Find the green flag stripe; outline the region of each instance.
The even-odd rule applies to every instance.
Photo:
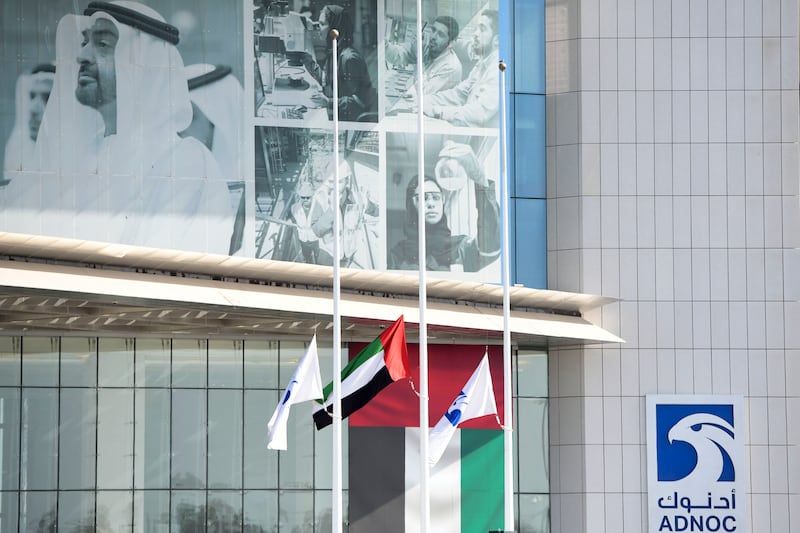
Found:
[[[461,429],[461,515],[462,533],[484,533],[491,530],[502,530],[504,526],[504,450],[503,431],[475,429]]]
[[[347,365],[342,369],[341,380],[343,382],[361,366],[365,362],[374,356],[380,353],[382,358],[384,347],[379,336],[368,345],[362,349],[356,357],[349,361]],[[317,399],[318,403],[325,403],[333,388],[332,381],[323,388],[324,399],[321,401]]]

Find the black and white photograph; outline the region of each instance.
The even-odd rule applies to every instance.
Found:
[[[339,120],[349,122],[378,122],[377,48],[377,4],[375,0],[341,0],[335,3],[322,0],[254,0],[253,7],[255,106],[256,116],[267,119],[271,123],[275,120],[300,120],[307,124],[317,127],[333,119],[333,42],[330,34],[332,29],[338,30],[338,104]]]
[[[498,192],[499,185],[497,164],[498,142],[497,136],[426,135],[424,140],[425,174],[422,180],[418,179],[417,166],[417,135],[413,133],[388,133],[387,138],[387,172],[389,179],[387,194],[387,264],[388,270],[417,270],[419,265],[418,209],[424,209],[426,240],[426,264],[428,270],[488,274],[499,273],[500,239]]]
[[[326,130],[299,128],[256,127],[256,258],[324,265],[334,265],[334,238],[333,227],[336,210],[333,202],[337,166],[339,174],[339,210],[341,218],[340,265],[347,268],[382,269],[384,233],[383,182],[379,172],[379,136],[377,132],[349,130],[339,134],[340,156],[333,160],[333,134]]]
[[[410,218],[416,210],[410,183],[416,172],[416,3],[409,0],[279,0],[243,0],[222,4],[208,0],[116,0],[109,2],[54,0],[37,8],[22,0],[12,0],[22,24],[5,17],[0,22],[10,45],[1,51],[5,71],[0,80],[0,137],[4,142],[0,188],[0,231],[325,265],[333,265],[331,186],[335,169],[341,174],[343,229],[340,265],[361,269],[415,271],[418,263]],[[425,100],[427,173],[434,181],[423,180],[424,190],[454,183],[445,176],[457,158],[438,156],[455,146],[469,147],[483,171],[461,191],[445,190],[442,195],[442,219],[432,225],[438,229],[427,268],[457,272],[462,279],[497,279],[497,239],[489,221],[498,195],[486,182],[497,183],[498,152],[492,130],[497,119],[497,2],[466,0],[455,3],[427,1],[423,2]],[[328,30],[338,29],[338,110],[342,126],[340,163],[332,158],[332,45]],[[435,247],[447,242],[447,259]]]
[[[5,135],[0,226],[5,231],[227,254],[239,253],[243,246],[245,173],[241,167],[243,114],[241,3],[223,8],[215,2],[157,1],[76,2],[63,0],[45,4],[17,1],[19,16],[2,27],[15,62],[6,61],[0,94],[3,108],[14,112],[0,114],[0,134]]]
[[[437,121],[454,126],[480,128],[496,126],[498,107],[498,15],[496,2],[460,2],[456,5],[427,1],[423,4],[422,39],[422,62],[423,112],[429,121]],[[407,0],[387,0],[384,49],[385,64],[384,89],[386,116],[415,121],[418,110],[417,35],[416,6]]]

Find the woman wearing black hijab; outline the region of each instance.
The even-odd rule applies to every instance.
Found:
[[[433,271],[452,271],[477,272],[497,259],[499,255],[499,211],[494,192],[494,184],[482,176],[470,175],[475,191],[476,206],[478,213],[477,236],[461,235],[453,235],[450,229],[445,211],[448,194],[432,176],[424,176],[422,203],[425,211],[426,233],[426,261],[427,269]],[[416,270],[419,264],[418,251],[418,218],[417,209],[420,202],[418,180],[416,176],[410,180],[406,190],[406,215],[403,227],[405,238],[390,249],[388,260],[388,268],[398,270]]]
[[[322,33],[326,36],[327,48],[325,60],[321,68],[311,71],[322,87],[324,93],[315,95],[311,98],[319,105],[327,107],[332,118],[332,99],[333,93],[332,70],[332,41],[329,30],[335,29],[339,32],[338,45],[338,86],[339,120],[377,122],[377,92],[371,82],[366,62],[360,52],[353,46],[354,26],[351,16],[343,7],[336,5],[326,5],[321,11],[319,20]]]

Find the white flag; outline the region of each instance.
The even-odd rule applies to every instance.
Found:
[[[429,463],[432,467],[439,461],[454,433],[458,425],[464,421],[490,414],[497,414],[497,410],[488,361],[488,354],[485,354],[474,373],[443,416],[429,434]]]
[[[287,450],[287,424],[291,405],[310,400],[322,399],[323,395],[317,350],[316,335],[314,335],[304,356],[298,366],[268,424],[268,430],[269,438],[267,447],[271,449],[280,450]]]

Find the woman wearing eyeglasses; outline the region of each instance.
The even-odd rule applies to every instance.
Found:
[[[406,214],[403,228],[405,239],[399,242],[389,250],[388,268],[396,270],[417,270],[419,265],[418,250],[418,207],[422,205],[426,227],[426,265],[428,270],[438,271],[476,272],[495,261],[499,256],[500,241],[499,228],[499,208],[495,193],[494,183],[486,177],[479,165],[471,148],[467,145],[451,143],[446,146],[448,157],[440,159],[437,165],[438,180],[431,176],[424,176],[422,191],[418,185],[417,176],[411,179],[406,190]],[[458,179],[452,171],[457,166],[466,176],[474,190],[475,208],[478,212],[476,235],[454,233],[448,220],[447,212],[452,210],[448,204],[453,198],[453,192],[442,186],[439,181]]]

